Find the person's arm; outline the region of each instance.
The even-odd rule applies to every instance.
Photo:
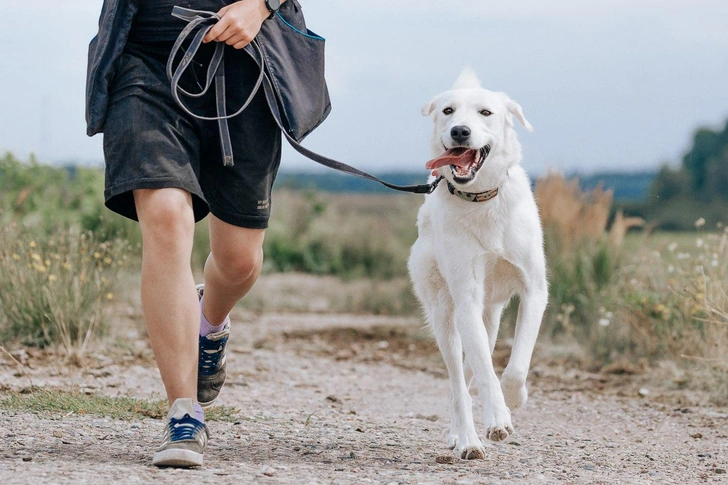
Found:
[[[217,23],[208,33],[202,41],[206,42],[223,42],[237,49],[241,49],[251,42],[259,32],[263,22],[271,15],[264,0],[240,0],[217,11],[221,18]],[[286,0],[281,0],[282,5]]]

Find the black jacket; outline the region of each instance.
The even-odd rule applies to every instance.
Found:
[[[92,40],[89,47],[86,92],[86,111],[87,135],[92,136],[102,131],[107,111],[108,93],[108,85],[113,76],[120,57],[124,49],[136,10],[136,3],[129,0],[105,0],[102,9],[99,21],[99,32]]]
[[[288,0],[282,5],[279,15],[281,21],[266,23],[262,26],[259,39],[270,70],[278,68],[279,78],[273,75],[274,86],[265,90],[275,89],[290,130],[299,141],[322,122],[330,111],[330,102],[324,76],[323,39],[307,29],[301,7],[297,0]],[[86,111],[87,135],[92,136],[103,131],[109,98],[109,85],[115,73],[120,58],[124,50],[137,8],[136,0],[104,0],[100,17],[98,34],[92,39],[89,47],[86,90]],[[291,63],[293,57],[299,55],[299,49],[287,49],[284,40],[292,36],[294,47],[302,46],[304,59],[297,63]],[[281,123],[281,114],[274,113]],[[312,48],[307,50],[307,41]],[[269,104],[274,103],[269,95]],[[226,0],[230,3],[237,0]]]

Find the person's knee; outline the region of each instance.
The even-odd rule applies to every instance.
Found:
[[[160,189],[148,190],[134,191],[134,196],[139,220],[142,231],[143,241],[145,245],[153,244],[165,248],[169,251],[186,248],[191,245],[194,233],[195,222],[190,195],[186,192],[179,189]]]
[[[258,246],[248,247],[243,250],[235,251],[222,251],[212,255],[215,260],[215,265],[221,275],[229,282],[233,284],[241,284],[249,281],[251,277],[257,277],[261,270],[263,258],[263,252],[262,247]]]

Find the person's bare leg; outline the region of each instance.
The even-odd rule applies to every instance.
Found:
[[[243,228],[226,223],[214,216],[209,215],[209,224],[211,251],[204,268],[205,289],[203,303],[203,313],[208,321],[215,326],[221,324],[234,306],[251,288],[260,274],[263,258],[262,246],[264,238],[264,230]]]
[[[193,241],[194,219],[190,194],[179,188],[134,190],[134,198],[141,229],[143,242],[141,296],[143,312],[151,344],[170,405],[178,398],[190,398],[196,401],[199,318],[199,307],[190,262]]]

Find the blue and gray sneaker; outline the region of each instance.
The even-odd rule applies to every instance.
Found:
[[[203,453],[209,439],[209,435],[206,425],[195,418],[194,401],[189,398],[178,398],[173,404],[167,416],[167,425],[162,444],[157,450],[154,455],[152,464],[161,467],[186,467],[201,466],[203,462]]]
[[[226,377],[226,355],[225,348],[230,334],[230,330],[229,326],[225,326],[222,331],[199,337],[198,375],[197,386],[197,399],[200,405],[204,409],[209,408],[214,402],[218,396],[224,384]],[[199,284],[197,288],[199,298],[202,298],[204,291],[204,284]]]

